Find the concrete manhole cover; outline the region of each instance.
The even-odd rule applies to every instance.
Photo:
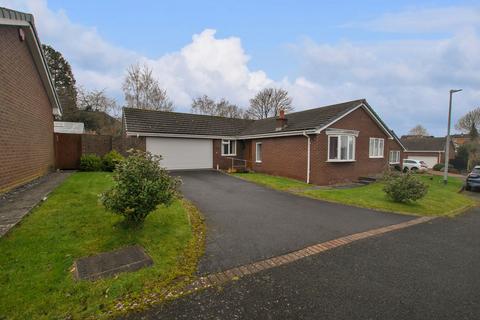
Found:
[[[95,280],[111,276],[122,272],[135,271],[145,267],[153,265],[153,261],[145,252],[141,246],[136,245],[88,257],[80,258],[74,262],[75,277],[78,279],[89,280]]]

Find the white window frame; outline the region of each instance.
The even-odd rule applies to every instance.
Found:
[[[328,137],[328,155],[327,162],[352,162],[356,161],[356,135],[354,134],[329,134]],[[334,137],[338,139],[337,148],[337,157],[340,157],[341,153],[341,148],[342,146],[341,141],[342,141],[341,137],[347,137],[347,159],[331,158],[330,151],[330,141],[332,137]],[[353,145],[351,155],[348,147],[349,145],[349,141],[352,140]]]
[[[385,139],[383,138],[373,138],[371,137],[369,141],[369,158],[384,158],[385,144]]]
[[[392,164],[399,164],[400,162],[400,151],[398,150],[390,150],[389,155],[389,163]],[[392,161],[392,154],[395,153],[396,157],[395,161]]]
[[[236,153],[237,147],[237,142],[236,140],[228,139],[222,139],[221,146],[221,155],[224,156],[235,156],[238,154]],[[224,146],[227,145],[229,153],[224,153]],[[233,145],[233,150],[232,151],[232,147]],[[233,141],[233,144],[232,143]]]
[[[261,149],[259,154],[258,149],[260,145],[260,149],[262,148],[261,145],[262,147],[262,142],[256,142],[255,145],[255,162],[258,163],[262,163],[262,151]],[[260,158],[259,156],[260,153]]]

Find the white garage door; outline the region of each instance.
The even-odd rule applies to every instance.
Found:
[[[434,165],[438,163],[438,157],[436,156],[408,156],[409,159],[412,159],[424,161],[427,164],[428,168],[433,168]]]
[[[213,164],[213,141],[210,139],[194,139],[172,138],[146,137],[146,149],[151,153],[162,156],[161,165],[170,170],[181,169],[201,169],[212,168]]]

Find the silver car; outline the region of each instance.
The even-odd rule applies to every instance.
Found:
[[[421,160],[410,159],[406,159],[403,161],[403,165],[402,167],[404,172],[410,171],[417,172],[424,172],[428,171],[428,167],[426,163],[425,162]]]

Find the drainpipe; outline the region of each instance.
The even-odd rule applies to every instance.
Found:
[[[303,134],[307,139],[307,172],[306,183],[309,184],[310,182],[310,151],[311,141],[309,136],[304,130]]]

